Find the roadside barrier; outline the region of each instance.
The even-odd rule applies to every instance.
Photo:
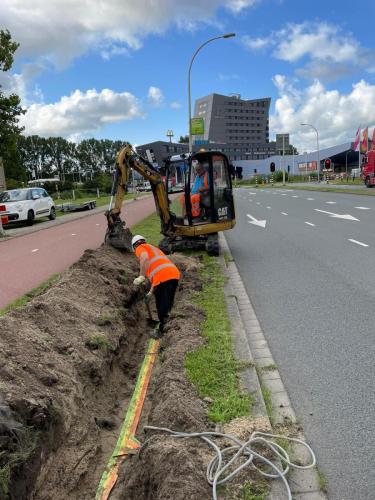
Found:
[[[102,475],[96,494],[96,500],[107,500],[117,480],[119,468],[121,464],[129,454],[133,454],[140,448],[140,444],[135,436],[142,411],[152,370],[160,347],[160,339],[150,339],[147,350],[138,377],[137,381],[121,430],[117,443],[114,450]]]

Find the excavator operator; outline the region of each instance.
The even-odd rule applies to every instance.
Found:
[[[140,235],[137,235],[132,238],[132,248],[140,264],[140,272],[138,277],[132,282],[137,286],[145,282],[147,277],[151,283],[151,288],[145,298],[146,302],[150,301],[153,294],[154,294],[159,321],[158,325],[151,336],[156,339],[160,338],[165,334],[164,329],[174,302],[174,299],[180,277],[180,273],[178,269],[166,255],[158,248],[147,243],[144,237]]]

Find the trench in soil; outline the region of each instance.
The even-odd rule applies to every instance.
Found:
[[[133,256],[104,246],[96,251],[89,251],[46,292],[22,308],[11,312],[0,320],[0,498],[44,500],[75,499],[80,500],[93,499],[102,473],[114,448],[147,346],[150,328],[142,298],[145,290],[138,291],[131,285],[139,267]],[[129,457],[121,468],[119,480],[110,498],[181,499],[211,497],[205,477],[206,450],[198,443],[182,443],[163,435],[143,433],[144,424],[168,427],[189,432],[212,428],[206,417],[207,405],[198,398],[195,388],[185,379],[184,360],[186,353],[204,343],[197,328],[204,315],[191,302],[191,291],[200,288],[199,264],[195,259],[175,256],[176,263],[183,273],[168,331],[163,340],[164,349],[155,366],[137,435],[145,443],[140,454]],[[31,435],[22,460],[14,462],[10,472],[7,492],[6,465],[16,456],[25,435]]]

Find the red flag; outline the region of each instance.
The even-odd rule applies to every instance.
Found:
[[[375,150],[375,127],[373,130],[372,143],[372,148],[370,149]]]
[[[361,151],[362,153],[366,153],[368,149],[368,127],[365,128],[363,132],[363,138],[361,144]]]

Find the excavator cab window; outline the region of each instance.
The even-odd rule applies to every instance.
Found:
[[[213,223],[224,220],[232,220],[234,217],[234,211],[231,181],[229,165],[225,156],[219,153],[205,152],[193,155],[188,173],[188,179],[185,197],[186,214],[189,221],[189,225],[195,225]]]

